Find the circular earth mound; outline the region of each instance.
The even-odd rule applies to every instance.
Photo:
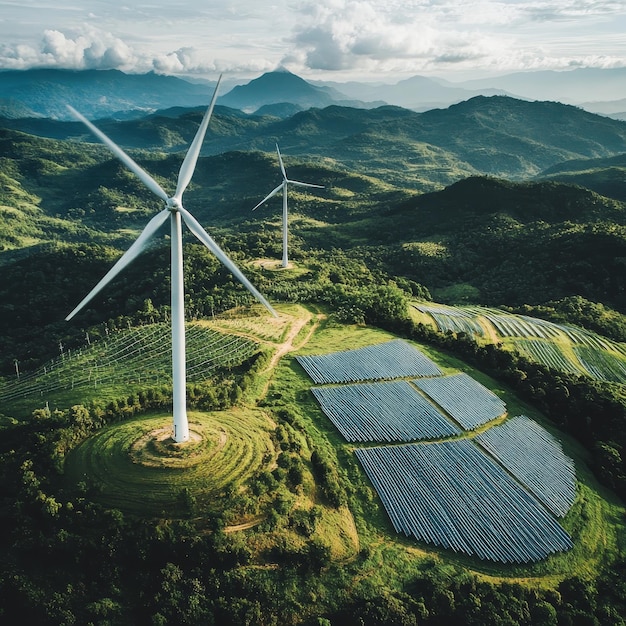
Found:
[[[190,412],[189,416],[190,440],[184,443],[176,443],[171,438],[171,416],[164,414],[134,419],[107,427],[86,440],[68,455],[66,462],[66,477],[75,485],[82,481],[95,488],[95,499],[106,506],[134,514],[152,517],[183,517],[188,513],[181,505],[181,494],[188,493],[201,505],[208,505],[213,511],[220,494],[236,487],[276,455],[270,437],[272,425],[262,411],[246,409],[234,409],[230,411],[206,413]]]

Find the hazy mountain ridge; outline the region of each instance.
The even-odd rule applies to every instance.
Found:
[[[398,107],[386,106],[373,109],[362,109],[333,105],[323,108],[306,109],[284,119],[273,115],[248,115],[237,110],[217,105],[203,150],[204,156],[235,150],[259,150],[273,153],[277,141],[288,155],[299,155],[314,159],[329,158],[349,169],[375,176],[394,184],[425,190],[440,188],[466,176],[480,173],[514,179],[530,178],[559,163],[575,159],[606,158],[626,152],[626,123],[586,112],[576,107],[552,102],[529,102],[503,96],[486,97],[480,96],[450,107],[419,113]],[[98,120],[98,127],[127,149],[178,151],[186,148],[195,133],[204,108],[190,109],[171,109],[136,120]],[[44,136],[92,142],[96,141],[81,123],[31,119],[2,119],[1,126]]]
[[[456,85],[469,89],[481,89],[490,88],[501,89],[520,97],[536,100],[549,100],[574,104],[580,104],[588,101],[591,93],[596,102],[618,100],[626,96],[625,90],[626,68],[579,68],[572,70],[549,70],[517,72],[501,76],[465,81]]]
[[[349,81],[345,83],[315,80],[307,81],[285,70],[270,72],[229,89],[223,84],[219,102],[226,106],[253,112],[267,105],[288,104],[305,108],[315,107],[320,108],[333,104],[369,108],[389,104],[419,111],[446,107],[477,96],[507,95],[521,99],[557,101],[581,105],[593,112],[619,116],[625,110],[618,101],[626,99],[624,69],[557,71],[517,73],[485,79],[453,83],[440,78],[431,78],[417,75],[392,84]],[[115,70],[88,70],[80,71],[38,69],[22,71],[0,71],[0,84],[4,98],[16,102],[6,117],[23,116],[29,109],[37,115],[60,119],[69,119],[65,104],[69,103],[89,117],[115,117],[119,119],[176,106],[206,106],[212,95],[215,81],[193,81],[154,73],[131,75]],[[589,102],[589,93],[594,93],[595,101]]]
[[[287,71],[276,71],[266,73],[244,85],[236,86],[218,100],[221,105],[239,109],[252,113],[265,106],[289,103],[304,108],[323,108],[332,104],[338,104],[355,107],[372,108],[375,104],[367,104],[356,99],[351,99],[335,89],[317,87],[297,76]]]
[[[88,70],[76,71],[66,70],[37,69],[25,71],[0,71],[0,85],[4,96],[20,102],[40,115],[57,119],[70,119],[66,104],[70,104],[89,117],[105,117],[115,112],[133,109],[146,112],[177,105],[196,106],[208,103],[212,92],[211,84],[193,84],[175,77],[159,75],[153,73],[132,75],[116,70]]]

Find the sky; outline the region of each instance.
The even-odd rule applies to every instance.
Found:
[[[460,80],[527,70],[626,67],[626,0],[314,0],[273,0],[151,0],[144,2],[109,0],[0,0],[0,68],[21,70],[37,67],[76,69],[119,69],[128,73],[155,72],[189,77],[214,78],[220,73],[244,79],[283,67],[307,79],[386,81],[420,75]]]

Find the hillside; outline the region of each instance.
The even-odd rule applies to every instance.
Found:
[[[532,177],[562,162],[574,159],[608,158],[626,151],[626,123],[585,112],[574,107],[548,102],[525,102],[506,97],[495,96],[490,98],[478,97],[446,109],[417,113],[397,107],[384,107],[368,110],[333,105],[320,109],[308,109],[281,120],[273,116],[246,115],[235,109],[217,107],[203,153],[216,155],[231,150],[273,152],[277,139],[287,154],[330,158],[353,171],[380,178],[391,184],[426,191],[439,189],[469,175],[484,174],[519,180]],[[98,123],[102,130],[127,149],[139,149],[178,151],[188,146],[199,123],[202,110],[191,110],[177,115],[172,111],[135,120],[116,121],[104,119]],[[7,128],[53,138],[94,141],[80,124],[37,119],[3,119],[1,125]]]
[[[66,104],[70,104],[90,117],[109,116],[118,111],[134,109],[146,112],[177,105],[196,106],[206,104],[210,99],[213,88],[210,83],[195,84],[170,76],[157,75],[153,73],[132,75],[116,70],[85,70],[79,71],[48,69],[32,69],[27,71],[15,71],[7,70],[0,72],[3,97],[9,97],[42,116],[59,119],[70,119]]]
[[[593,190],[602,195],[624,201],[626,200],[626,157],[623,153],[613,157],[567,161],[549,168],[540,174],[539,178],[563,182],[582,186]]]
[[[622,295],[624,286],[621,265],[626,252],[626,217],[624,205],[584,189],[556,183],[514,183],[488,178],[469,178],[436,193],[419,196],[400,205],[385,215],[386,229],[377,224],[378,231],[386,234],[378,240],[387,248],[388,267],[426,286],[440,297],[455,299],[455,285],[469,285],[475,290],[469,300],[493,305],[535,303],[577,294],[626,312],[626,301]]]
[[[219,99],[221,105],[246,111],[253,112],[264,106],[286,103],[304,108],[323,108],[333,103],[344,101],[346,105],[356,106],[355,101],[349,102],[348,98],[339,93],[334,93],[327,89],[315,86],[286,70],[269,72],[243,85],[238,85]]]

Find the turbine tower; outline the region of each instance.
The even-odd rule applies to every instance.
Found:
[[[277,187],[252,209],[253,211],[282,190],[283,194],[282,232],[283,244],[283,250],[282,267],[286,268],[288,265],[288,219],[287,196],[287,189],[290,184],[298,186],[317,188],[324,188],[321,185],[306,183],[288,179],[278,144],[276,146],[281,171],[283,178],[281,184]]]
[[[261,303],[276,317],[276,313],[264,296],[254,287],[233,262],[221,249],[193,216],[183,207],[182,196],[192,177],[215,103],[220,82],[220,75],[210,104],[181,166],[174,195],[170,197],[156,181],[107,136],[83,116],[68,105],[74,116],[85,124],[112,152],[126,166],[155,194],[165,202],[165,208],[151,219],[137,239],[102,279],[65,319],[70,320],[102,289],[144,250],[149,240],[169,218],[171,230],[171,317],[173,404],[173,438],[177,443],[189,440],[189,432],[186,408],[186,371],[182,231],[182,221],[189,229],[230,271],[248,290]]]

